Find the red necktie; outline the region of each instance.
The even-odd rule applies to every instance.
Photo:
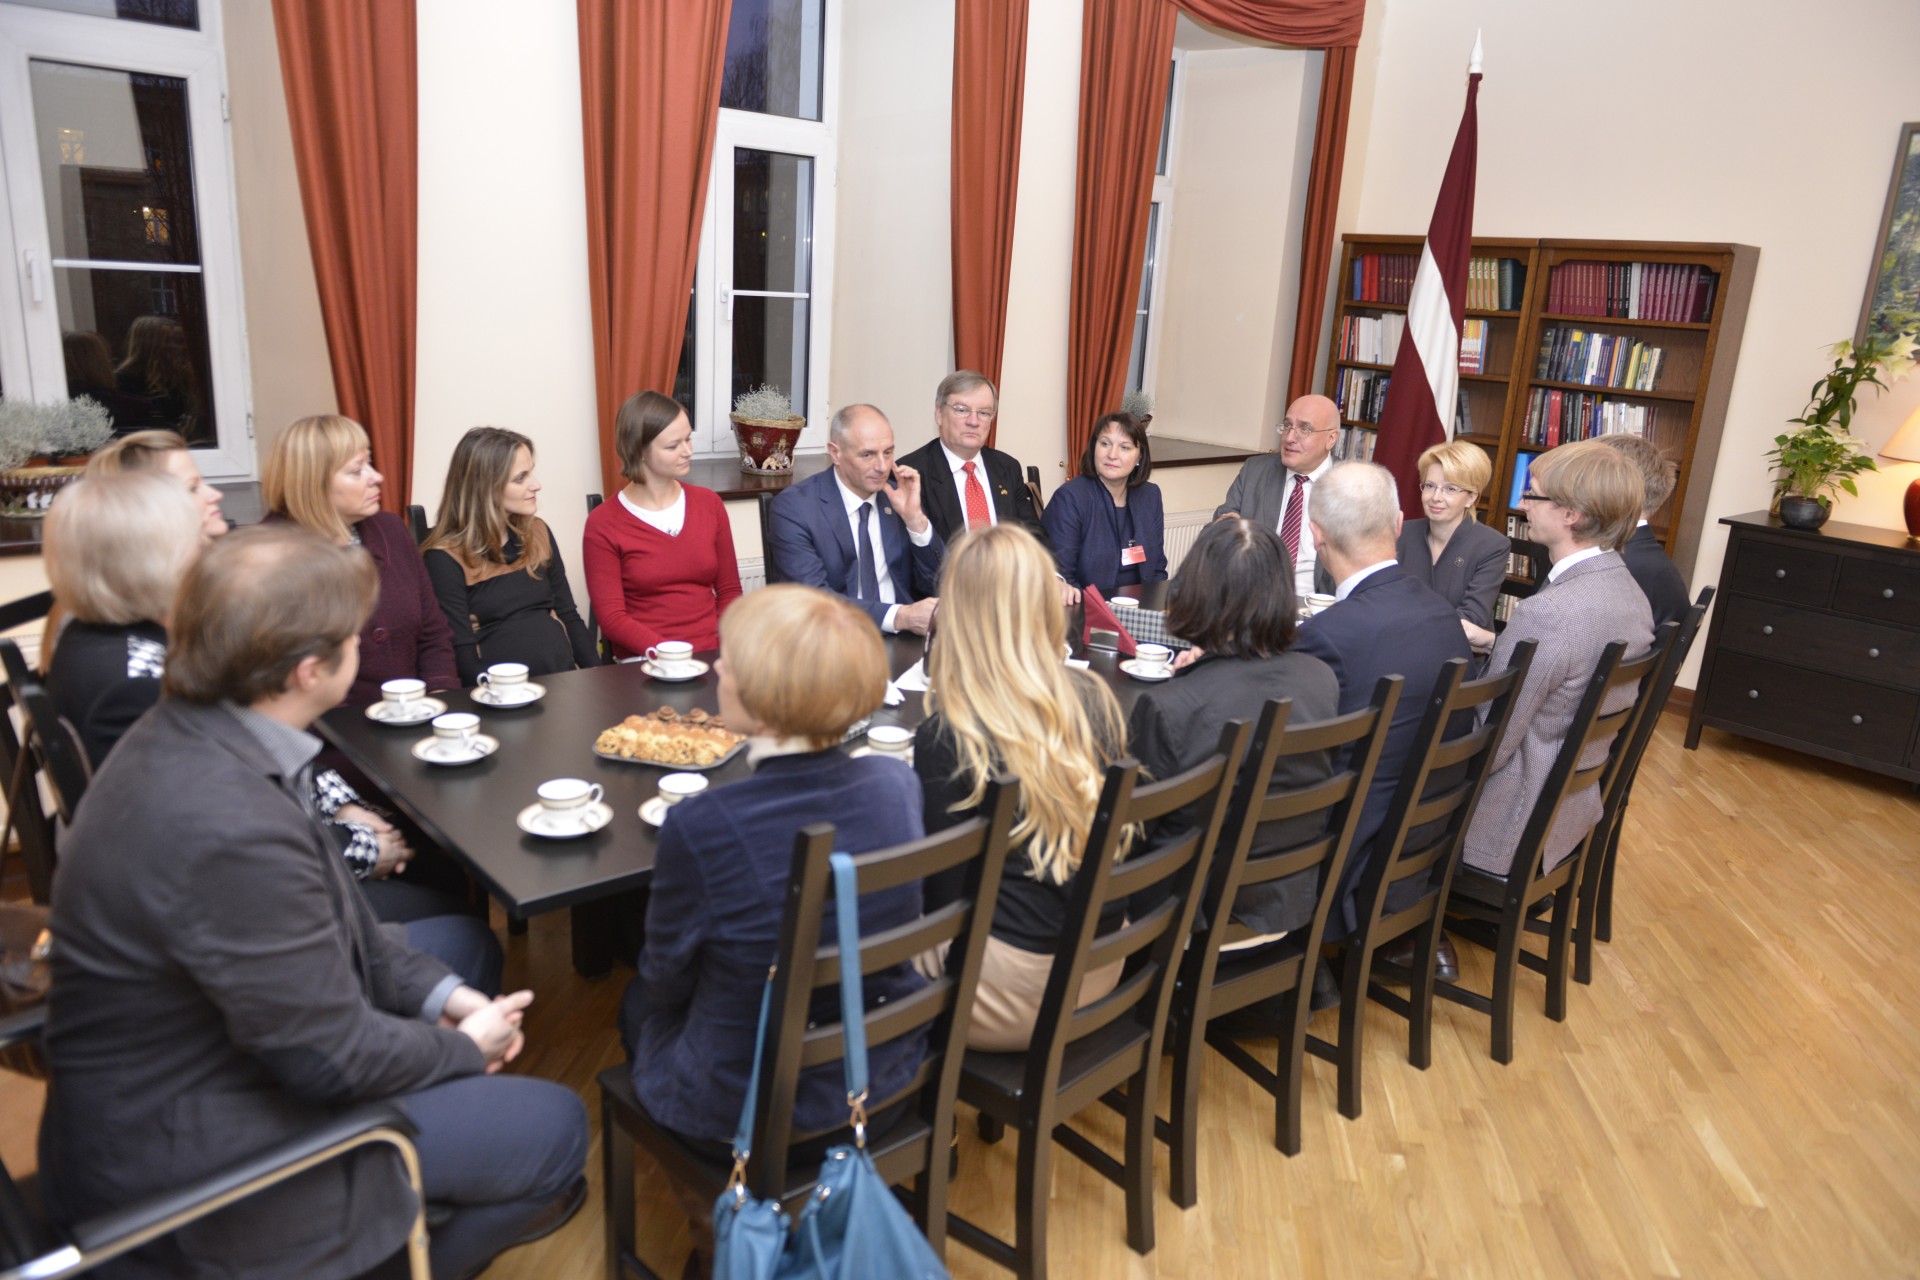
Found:
[[[964,489],[966,508],[966,522],[969,530],[987,526],[993,523],[985,492],[975,474],[976,463],[972,459],[963,463],[963,470],[966,474]]]
[[[1294,474],[1294,484],[1288,499],[1280,529],[1280,534],[1296,564],[1299,556],[1299,545],[1304,503],[1303,492],[1310,477]]]

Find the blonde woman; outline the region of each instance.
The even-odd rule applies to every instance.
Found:
[[[361,425],[339,415],[318,415],[297,420],[277,437],[263,469],[262,489],[269,520],[290,520],[341,545],[361,545],[373,558],[381,576],[378,603],[361,634],[358,673],[344,702],[364,707],[379,700],[381,683],[398,678],[419,678],[433,691],[460,687],[448,625],[406,522],[380,508],[383,478],[372,464],[369,439]]]
[[[938,641],[929,652],[928,716],[916,734],[914,767],[921,780],[927,829],[938,832],[973,815],[993,774],[1006,773],[1022,781],[1021,807],[1012,835],[1015,844],[995,910],[968,1038],[968,1046],[990,1051],[1024,1050],[1064,933],[1073,876],[1078,871],[1107,767],[1124,753],[1125,730],[1115,697],[1100,679],[1062,663],[1067,631],[1052,558],[1036,537],[1016,524],[1001,524],[970,533],[948,552],[939,591]],[[1109,993],[1120,977],[1118,964],[1088,975],[1079,994],[1083,1005]],[[1121,926],[1126,904],[1114,901],[1102,918],[1101,933]],[[928,885],[930,904],[951,896],[952,886]]]
[[[1404,522],[1395,550],[1403,572],[1433,589],[1454,607],[1470,640],[1490,640],[1494,608],[1512,548],[1505,534],[1475,521],[1473,505],[1491,482],[1493,465],[1485,452],[1470,442],[1452,439],[1424,450],[1417,461],[1424,518]]]
[[[221,508],[223,494],[203,478],[183,437],[171,430],[153,429],[138,431],[118,438],[93,455],[87,466],[87,476],[107,475],[139,471],[154,471],[170,475],[184,485],[200,507],[203,517],[203,537],[207,540],[223,536],[230,530]]]
[[[433,533],[422,546],[422,556],[452,633],[455,658],[462,686],[473,686],[488,664],[521,662],[536,676],[599,664],[591,637],[574,601],[562,559],[546,523],[537,516],[540,482],[535,474],[533,445],[529,437],[503,428],[484,426],[468,430],[455,448]]]

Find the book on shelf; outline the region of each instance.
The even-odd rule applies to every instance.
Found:
[[[1379,432],[1373,428],[1358,426],[1348,426],[1342,428],[1334,450],[1334,457],[1340,461],[1372,461]]]
[[[1529,521],[1523,515],[1511,514],[1507,518],[1507,533],[1510,538],[1526,541],[1533,541]]]
[[[1507,576],[1516,580],[1530,583],[1536,581],[1536,568],[1534,560],[1529,554],[1513,550],[1507,558]]]
[[[1656,406],[1611,399],[1595,393],[1567,391],[1556,388],[1534,387],[1529,395],[1528,408],[1521,432],[1521,443],[1549,449],[1563,443],[1613,434],[1650,435],[1656,422]]]
[[[1657,389],[1665,349],[1626,335],[1554,324],[1542,330],[1535,374],[1538,379],[1631,390],[1649,391]]]
[[[1496,597],[1494,611],[1494,620],[1498,624],[1510,621],[1516,601],[1519,597],[1514,594],[1503,591]]]
[[[1381,364],[1393,364],[1406,327],[1405,313],[1391,312],[1375,316],[1363,315],[1349,315],[1342,318],[1336,360]]]
[[[1473,257],[1470,262],[1466,307],[1473,310],[1498,311],[1514,311],[1519,309],[1525,281],[1525,268],[1519,260],[1510,258]]]
[[[1482,319],[1470,319],[1463,320],[1458,361],[1459,372],[1483,375],[1486,371],[1486,353],[1489,321]]]
[[[1510,496],[1507,504],[1509,508],[1520,509],[1522,496],[1527,491],[1531,464],[1538,454],[1531,452],[1521,452],[1516,455]]]
[[[1711,318],[1719,281],[1718,273],[1700,264],[1570,261],[1554,266],[1549,273],[1547,309],[1551,313],[1674,322],[1705,323]]]
[[[1343,420],[1354,423],[1377,423],[1386,398],[1390,374],[1383,371],[1347,368],[1339,371],[1334,398]]]
[[[1453,424],[1452,436],[1456,438],[1473,434],[1473,426],[1469,401],[1465,387],[1460,387],[1457,391],[1456,411]]]
[[[1351,261],[1351,301],[1405,305],[1408,301],[1421,254],[1417,253],[1365,253],[1357,255]]]

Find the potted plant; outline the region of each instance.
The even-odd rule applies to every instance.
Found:
[[[93,399],[84,397],[46,404],[13,400],[0,403],[0,515],[19,516],[43,516],[59,489],[80,476],[91,453],[113,438],[112,422],[106,410]]]
[[[763,384],[737,397],[730,415],[740,452],[740,465],[743,472],[754,474],[789,474],[793,468],[793,457],[805,420],[804,416],[793,413],[788,395],[769,385]]]
[[[1819,528],[1830,515],[1830,493],[1842,490],[1857,496],[1856,475],[1878,468],[1848,427],[1862,386],[1887,387],[1880,374],[1892,381],[1904,376],[1914,365],[1915,344],[1909,317],[1899,317],[1892,329],[1870,333],[1858,346],[1843,340],[1832,348],[1833,366],[1812,388],[1808,405],[1801,416],[1791,420],[1799,429],[1780,434],[1766,456],[1775,469],[1775,510],[1782,522],[1794,528]]]
[[[1154,411],[1154,401],[1152,396],[1143,389],[1126,392],[1122,402],[1122,411],[1133,417],[1140,425],[1143,431],[1147,429],[1152,419]]]

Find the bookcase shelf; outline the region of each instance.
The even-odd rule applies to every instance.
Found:
[[[1512,260],[1499,300],[1519,302],[1514,310],[1467,309],[1468,317],[1486,321],[1484,373],[1459,375],[1472,429],[1460,435],[1484,448],[1494,461],[1494,480],[1476,505],[1483,519],[1504,532],[1522,513],[1510,502],[1514,475],[1521,458],[1545,451],[1525,438],[1529,404],[1537,389],[1646,406],[1654,418],[1650,436],[1679,467],[1673,499],[1649,521],[1684,575],[1692,572],[1758,259],[1758,249],[1738,244],[1489,237],[1472,240],[1474,259]],[[1591,335],[1624,337],[1662,348],[1656,388],[1641,390],[1539,378],[1540,348],[1552,327],[1579,329]],[[1407,311],[1406,302],[1362,301],[1353,297],[1357,263],[1365,280],[1370,261],[1382,287],[1402,291],[1411,284],[1405,262],[1421,252],[1421,236],[1345,235],[1335,284],[1334,351],[1337,356],[1348,317],[1379,317]],[[1703,321],[1580,314],[1548,309],[1557,270],[1581,272],[1564,279],[1610,288],[1612,304],[1707,315]],[[1381,351],[1383,362],[1329,361],[1326,393],[1338,400],[1344,372],[1357,369],[1374,378],[1391,372],[1392,351]],[[1343,426],[1373,429],[1378,425],[1343,415]]]

